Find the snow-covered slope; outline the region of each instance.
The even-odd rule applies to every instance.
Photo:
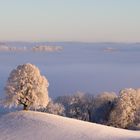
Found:
[[[29,111],[19,111],[21,112],[16,112],[7,114],[0,117],[0,140],[140,140],[140,132],[138,131],[132,131],[114,128],[97,124],[85,122],[77,120],[62,117],[48,114],[46,113],[35,112]]]

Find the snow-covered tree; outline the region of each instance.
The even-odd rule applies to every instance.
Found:
[[[94,101],[94,97],[92,95],[81,93],[83,92],[78,92],[75,94],[70,96],[66,96],[58,97],[56,100],[57,103],[60,103],[64,105],[65,109],[65,113],[67,117],[74,118],[81,120],[87,121],[91,121],[91,110],[93,106]]]
[[[136,102],[136,110],[134,114],[134,120],[132,126],[129,128],[132,129],[130,128],[135,129],[139,129],[140,131],[140,89],[136,89],[136,100],[135,98]]]
[[[114,102],[117,97],[115,93],[113,92],[105,92],[100,94],[96,97],[95,98],[94,105],[92,109],[92,122],[101,123],[102,125],[102,123],[106,124],[108,122],[109,116],[114,104]]]
[[[39,111],[44,112],[45,112],[57,115],[64,116],[65,116],[65,110],[64,106],[60,103],[55,103],[51,100],[50,100],[46,108],[45,108]]]
[[[116,127],[124,128],[128,128],[132,126],[133,126],[134,122],[136,119],[136,114],[140,104],[139,101],[140,103],[140,89],[136,89],[136,90],[131,88],[129,89],[125,89],[120,91],[120,94],[116,101],[114,108],[110,115],[109,124]]]
[[[6,98],[4,102],[5,106],[10,106],[8,107],[14,106],[23,105],[23,109],[26,110],[30,109],[31,108],[38,109],[36,108],[46,107],[48,103],[49,99],[48,98],[48,86],[49,86],[48,82],[44,76],[41,76],[39,69],[35,66],[31,64],[27,63],[27,64],[20,65],[15,69],[11,72],[6,84],[5,88]]]

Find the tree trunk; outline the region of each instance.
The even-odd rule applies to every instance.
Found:
[[[88,109],[89,121],[90,122],[92,122],[91,111]]]
[[[29,110],[27,105],[24,105],[23,110],[27,110],[25,111]]]

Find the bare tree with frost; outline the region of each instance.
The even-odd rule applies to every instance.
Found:
[[[92,109],[92,122],[94,122],[102,124],[106,124],[108,122],[109,116],[110,113],[114,105],[114,102],[117,97],[115,93],[113,92],[106,92],[99,94],[96,98],[95,96],[94,107]]]
[[[64,116],[65,116],[65,110],[64,106],[60,103],[55,103],[51,100],[50,100],[46,108],[44,108],[38,111],[45,112],[57,115]]]
[[[31,108],[38,109],[36,108],[46,107],[49,101],[48,96],[48,86],[49,86],[48,82],[44,76],[41,76],[39,69],[35,66],[31,64],[27,63],[27,64],[20,65],[15,69],[11,72],[6,84],[5,88],[6,98],[4,102],[5,106],[9,106],[10,107],[14,106],[23,105],[23,109],[26,110],[30,109]]]
[[[91,121],[91,112],[94,102],[94,96],[80,92],[79,92],[75,93],[76,94],[70,96],[66,96],[58,97],[55,102],[58,103],[62,104],[65,108],[65,114],[67,117],[74,118],[81,120],[87,121]]]

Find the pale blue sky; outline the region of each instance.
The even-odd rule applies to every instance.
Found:
[[[140,0],[0,0],[0,40],[35,41],[71,41],[94,42],[140,42]]]

